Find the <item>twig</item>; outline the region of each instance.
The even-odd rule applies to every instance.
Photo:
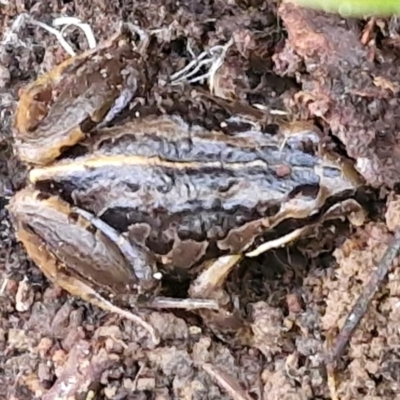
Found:
[[[159,309],[174,309],[195,310],[204,309],[215,310],[219,310],[218,304],[215,300],[211,299],[193,299],[191,298],[185,299],[167,298],[161,297],[157,297],[151,301],[148,307]]]
[[[100,382],[103,372],[108,370],[118,363],[118,357],[114,356],[103,349],[97,352],[90,343],[81,339],[74,345],[69,353],[68,358],[52,388],[47,393],[40,397],[44,400],[59,400],[74,399],[78,397],[87,399],[94,398],[93,393],[93,388]]]
[[[327,382],[330,394],[332,400],[338,400],[335,370],[335,366],[337,361],[343,354],[354,332],[357,328],[360,322],[367,311],[372,300],[381,287],[391,268],[393,261],[400,251],[400,230],[395,232],[395,237],[389,245],[384,255],[378,265],[376,269],[372,274],[369,281],[365,286],[363,291],[355,303],[335,341],[331,351],[326,355]]]
[[[133,382],[133,386],[134,390],[137,390],[137,384],[139,379],[143,372],[145,368],[145,364],[143,362],[140,366],[139,370],[136,375]]]
[[[400,230],[395,232],[395,236],[378,265],[377,268],[373,273],[369,281],[353,307],[336,339],[332,349],[327,358],[327,365],[332,367],[342,355],[348,343],[368,308],[370,303],[381,287],[391,268],[393,261],[400,251]]]
[[[252,399],[240,386],[237,381],[234,377],[230,376],[213,365],[209,363],[206,363],[202,365],[203,370],[210,375],[213,380],[235,400],[250,400]]]
[[[0,296],[3,295],[7,287],[9,280],[9,278],[5,277],[7,278],[4,278],[3,282],[0,288]]]

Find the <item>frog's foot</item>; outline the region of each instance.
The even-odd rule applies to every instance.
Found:
[[[189,294],[191,298],[203,298],[214,299],[220,307],[216,310],[206,309],[199,309],[199,314],[209,327],[218,335],[222,331],[236,331],[244,326],[244,322],[238,312],[236,305],[232,304],[232,300],[222,287],[231,271],[242,259],[242,255],[237,254],[235,255],[229,255],[221,257],[215,260],[208,265],[204,264],[203,272],[193,281],[189,289]]]
[[[204,266],[203,270],[197,278],[192,283],[189,290],[189,294],[191,298],[212,298],[223,303],[220,303],[221,308],[228,303],[225,295],[224,297],[222,288],[228,276],[232,270],[245,256],[250,257],[255,257],[271,249],[281,247],[293,241],[299,237],[305,228],[300,228],[280,238],[262,244],[254,250],[243,255],[238,254],[223,256],[215,260],[207,266]]]
[[[156,297],[142,305],[144,308],[161,309],[169,309],[167,310],[182,309],[188,311],[195,311],[204,319],[217,328],[222,326],[238,328],[242,326],[242,321],[235,311],[231,312],[227,310],[231,302],[226,293],[221,288],[231,270],[243,257],[239,255],[232,255],[219,258],[211,263],[207,269],[207,263],[204,263],[204,270],[196,280],[192,284],[189,290],[189,298],[184,299],[178,298]]]
[[[59,271],[57,271],[56,275],[45,274],[47,278],[71,294],[82,299],[87,302],[107,312],[114,313],[125,319],[129,320],[143,327],[150,335],[152,340],[155,345],[159,344],[160,340],[159,335],[151,325],[139,316],[116,306],[106,299],[84,282],[72,276],[69,276]]]

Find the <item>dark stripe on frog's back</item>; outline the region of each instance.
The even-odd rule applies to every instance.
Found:
[[[79,158],[70,163],[59,164],[58,171],[50,174],[55,183],[61,188],[65,185],[66,193],[72,190],[89,206],[89,201],[84,201],[85,196],[96,203],[100,202],[99,196],[117,202],[129,197],[129,205],[143,212],[150,208],[167,210],[171,213],[185,211],[193,201],[204,209],[209,208],[219,200],[223,209],[231,209],[248,204],[248,208],[254,209],[257,204],[268,203],[272,201],[280,201],[295,188],[303,185],[318,184],[319,179],[312,169],[307,167],[294,169],[290,175],[281,177],[277,175],[274,168],[270,168],[266,162],[260,161],[245,163],[222,163],[218,162],[200,163],[177,163],[160,161],[161,164],[155,164],[155,159],[138,158],[146,163],[141,164],[135,163],[136,159],[125,158],[129,162],[122,165],[110,162],[114,157],[91,158],[99,165],[84,168],[78,163],[86,158]],[[53,171],[50,167],[41,171]],[[101,211],[96,207],[96,212]]]
[[[178,116],[165,117],[132,121],[120,126],[101,130],[95,134],[95,152],[100,155],[138,155],[148,157],[159,157],[170,161],[183,162],[197,161],[201,162],[220,161],[225,163],[238,162],[248,162],[258,160],[263,160],[273,166],[285,163],[292,166],[314,166],[320,160],[312,154],[307,154],[300,149],[285,147],[280,149],[283,137],[266,133],[256,130],[250,130],[230,135],[225,134],[221,131],[210,132],[198,126],[190,127]]]
[[[306,168],[293,174],[294,180],[289,177],[279,177],[263,161],[256,166],[251,163],[240,164],[240,168],[231,168],[239,164],[227,164],[218,163],[219,167],[202,164],[202,168],[178,168],[179,163],[169,163],[170,167],[149,165],[104,166],[96,168],[88,168],[84,171],[73,168],[78,164],[72,164],[53,177],[53,189],[46,183],[46,189],[55,193],[60,193],[66,199],[75,199],[77,205],[96,214],[114,208],[125,211],[127,221],[119,221],[125,225],[130,223],[147,221],[153,229],[164,229],[172,221],[179,227],[178,231],[187,231],[196,236],[202,236],[204,232],[215,226],[220,229],[222,237],[232,228],[270,213],[277,210],[276,206],[280,204],[293,189],[303,184],[318,184],[318,178],[311,169]]]
[[[49,183],[41,186],[54,193],[60,193],[67,200],[75,199],[77,205],[96,214],[105,213],[110,217],[106,220],[117,229],[125,229],[130,223],[143,222],[149,225],[154,233],[161,234],[173,223],[181,236],[204,240],[205,234],[223,237],[232,229],[255,219],[276,213],[280,205],[293,190],[305,185],[316,185],[320,181],[313,168],[320,160],[315,156],[289,147],[279,150],[280,142],[277,138],[255,130],[230,136],[217,132],[208,132],[199,127],[190,128],[180,119],[165,117],[157,120],[133,121],[120,127],[101,130],[95,134],[94,140],[100,140],[93,155],[80,157],[73,161],[63,160],[54,166],[62,167]],[[131,165],[101,165],[100,161],[130,156]],[[89,159],[97,161],[97,167],[80,168],[79,163]],[[277,171],[283,165],[292,166],[291,173],[279,175]],[[139,156],[142,164],[135,163],[134,156]],[[158,166],[149,157],[157,157]]]

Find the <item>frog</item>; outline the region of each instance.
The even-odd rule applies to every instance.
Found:
[[[308,126],[290,131],[269,132],[253,121],[239,115],[228,116],[219,127],[212,129],[186,119],[184,113],[160,111],[132,112],[114,124],[113,118],[132,101],[139,99],[141,105],[149,92],[150,83],[147,73],[146,58],[131,45],[129,35],[120,32],[113,38],[86,52],[68,59],[41,76],[22,91],[15,116],[14,143],[15,153],[29,168],[26,186],[13,195],[8,207],[17,237],[31,259],[47,278],[67,291],[107,310],[116,311],[108,300],[126,294],[151,297],[160,292],[163,277],[175,271],[199,276],[205,264],[231,256],[242,255],[263,243],[265,235],[283,226],[289,236],[294,229],[312,224],[337,203],[353,197],[362,182],[347,161],[327,150],[321,139],[321,132]]]

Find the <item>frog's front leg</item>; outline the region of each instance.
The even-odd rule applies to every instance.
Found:
[[[243,322],[236,311],[230,299],[223,290],[224,285],[228,276],[235,266],[239,263],[246,257],[256,257],[270,250],[287,246],[292,243],[301,238],[315,236],[315,232],[323,222],[347,218],[352,225],[359,226],[364,223],[366,214],[362,206],[355,199],[347,199],[342,202],[336,203],[312,222],[291,231],[284,235],[272,240],[259,244],[253,248],[249,249],[250,245],[255,241],[256,236],[252,237],[250,242],[243,246],[243,252],[239,254],[231,254],[223,256],[211,262],[204,263],[198,276],[191,284],[189,291],[190,298],[201,298],[216,301],[219,305],[218,309],[199,309],[201,316],[212,324],[237,329]],[[273,221],[267,218],[262,222],[265,227]]]
[[[144,279],[149,277],[150,264],[144,265],[147,261],[146,254],[140,249],[123,240],[110,228],[103,225],[88,213],[73,208],[67,203],[54,196],[49,196],[33,189],[27,188],[17,193],[10,202],[9,209],[16,228],[17,239],[22,242],[29,256],[42,271],[47,278],[70,293],[83,299],[109,312],[113,312],[142,325],[151,333],[154,341],[158,343],[158,337],[153,328],[138,316],[115,306],[98,293],[98,289],[117,294],[141,290],[141,282],[135,274],[135,269]]]
[[[15,149],[20,159],[25,162],[40,165],[48,164],[58,157],[65,148],[71,147],[83,140],[92,129],[102,123],[104,118],[110,120],[127,105],[134,95],[142,96],[146,86],[145,69],[142,57],[134,51],[128,37],[120,33],[110,40],[95,48],[87,51],[78,56],[70,58],[41,76],[22,91],[16,112],[14,136],[15,140]]]
[[[137,92],[138,88],[138,83],[142,83],[141,73],[133,66],[126,66],[120,73],[125,76],[124,78],[124,85],[120,93],[107,113],[102,122],[96,127],[100,129],[105,127],[109,124],[131,103]],[[132,44],[135,48],[135,51],[145,59],[150,43],[150,35],[145,31],[136,25],[128,22],[123,22],[120,27],[120,33],[122,36],[127,34],[139,36],[138,44],[132,40]],[[139,97],[133,101],[131,109],[132,109],[138,104],[143,103],[144,99]]]

